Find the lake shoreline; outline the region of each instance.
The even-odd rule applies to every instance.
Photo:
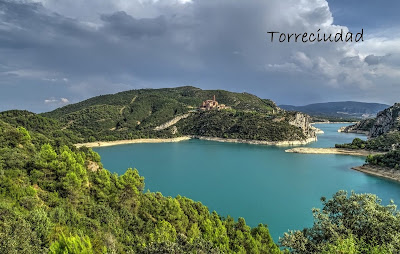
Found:
[[[260,145],[279,146],[285,146],[304,145],[313,142],[317,142],[317,137],[313,138],[309,138],[305,140],[281,141],[269,141],[255,140],[237,139],[221,138],[217,137],[195,136],[181,136],[183,137],[172,138],[168,138],[160,139],[162,138],[144,139],[121,140],[115,141],[101,141],[84,143],[74,144],[78,148],[85,146],[90,148],[99,147],[104,147],[122,145],[130,144],[149,143],[166,143],[186,141],[191,139],[195,139],[228,143],[240,143]]]
[[[189,140],[192,138],[189,136],[182,136],[184,137],[171,138],[167,138],[161,139],[163,138],[143,139],[134,139],[128,140],[108,141],[102,141],[83,143],[76,144],[74,145],[78,148],[84,146],[91,148],[96,147],[104,147],[122,145],[130,144],[147,143],[164,143],[179,142]]]
[[[285,152],[290,153],[312,154],[329,154],[346,155],[359,156],[368,157],[366,156],[371,155],[384,154],[380,152],[369,151],[360,149],[353,149],[333,148],[319,148],[301,147],[297,147],[299,148],[294,148],[285,150]]]
[[[371,175],[391,180],[398,182],[400,182],[400,171],[388,168],[376,166],[366,164],[361,166],[353,167],[351,169],[361,172]]]
[[[252,144],[259,145],[280,146],[285,146],[304,145],[313,142],[317,142],[317,137],[313,138],[309,138],[305,140],[282,141],[268,141],[256,140],[236,139],[222,138],[216,137],[196,136],[192,136],[193,139],[221,142],[226,143],[239,143]]]
[[[312,122],[311,125],[320,124],[354,124],[358,122],[331,122],[327,121],[329,122]]]

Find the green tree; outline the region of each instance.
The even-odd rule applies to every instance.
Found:
[[[39,153],[38,166],[45,168],[55,167],[54,166],[54,164],[53,164],[57,158],[57,154],[53,148],[50,144],[46,144],[42,146],[40,151]]]
[[[85,236],[81,237],[82,236],[75,236],[69,235],[71,236],[67,237],[63,234],[62,233],[58,240],[52,243],[50,247],[50,252],[48,253],[55,254],[94,254],[91,242],[89,237]]]
[[[28,217],[28,219],[30,223],[32,228],[36,233],[38,237],[41,241],[43,245],[47,245],[49,238],[50,231],[52,227],[52,225],[51,221],[48,217],[46,212],[41,208],[31,211]]]
[[[290,248],[296,253],[319,253],[329,248],[352,248],[354,242],[360,245],[356,248],[372,249],[377,247],[393,251],[400,250],[400,216],[393,202],[386,206],[381,205],[381,201],[376,195],[370,194],[358,194],[352,193],[349,197],[345,191],[340,191],[335,194],[331,200],[321,199],[323,204],[323,209],[313,209],[314,219],[314,226],[300,231],[293,231],[285,234],[280,240],[281,245]]]

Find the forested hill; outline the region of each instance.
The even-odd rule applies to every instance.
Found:
[[[135,169],[129,169],[122,175],[113,174],[102,168],[99,155],[86,147],[78,149],[72,145],[69,131],[62,130],[57,122],[28,112],[15,111],[2,113],[1,118],[11,123],[0,120],[0,253],[183,253],[280,253],[279,249],[272,239],[266,226],[262,225],[252,228],[246,225],[244,219],[234,220],[230,217],[222,218],[215,212],[211,213],[203,204],[179,196],[175,198],[165,197],[158,193],[144,192],[144,180]]]
[[[60,108],[41,115],[59,121],[63,129],[70,130],[78,134],[87,141],[94,141],[103,140],[107,141],[127,139],[146,138],[163,138],[187,135],[201,135],[206,136],[264,140],[268,141],[303,140],[313,135],[312,131],[308,129],[308,120],[304,116],[305,123],[298,122],[298,115],[281,110],[271,100],[265,99],[246,93],[237,93],[220,90],[203,90],[193,87],[179,87],[177,88],[132,90],[111,95],[105,95],[92,98],[85,101]],[[214,95],[219,104],[225,104],[230,109],[210,112],[198,112],[198,108],[203,101],[212,99]],[[178,124],[176,119],[184,116],[185,120]],[[201,125],[209,119],[209,125]],[[295,121],[295,125],[289,124]],[[165,128],[158,127],[165,125]]]
[[[303,106],[279,105],[282,109],[293,111],[298,111],[314,116],[345,118],[343,119],[349,118],[358,118],[375,117],[377,113],[383,110],[389,106],[389,105],[377,103],[370,103],[350,101],[345,101],[341,102],[336,102],[316,103]]]
[[[276,108],[275,102],[267,99],[261,99],[254,95],[247,93],[237,93],[221,90],[203,90],[199,88],[188,86],[183,87],[154,89],[146,89],[132,90],[113,94],[94,97],[84,101],[66,106],[44,114],[51,117],[59,118],[64,115],[79,111],[91,107],[101,105],[108,105],[113,106],[123,113],[127,113],[141,106],[143,117],[147,117],[148,110],[162,110],[166,113],[173,109],[181,109],[181,112],[186,112],[192,108],[197,108],[203,101],[212,99],[214,95],[219,103],[229,105],[235,109],[262,112],[270,112]],[[139,105],[145,102],[145,105]]]

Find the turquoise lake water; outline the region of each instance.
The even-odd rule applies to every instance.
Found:
[[[400,184],[352,170],[350,168],[364,163],[364,158],[355,156],[333,155],[296,154],[283,152],[289,147],[277,147],[195,140],[190,140],[177,143],[143,144],[133,144],[93,149],[101,155],[104,168],[122,175],[128,167],[137,168],[140,174],[145,177],[146,190],[162,192],[166,196],[186,196],[202,203],[223,216],[230,215],[235,218],[244,217],[249,226],[255,226],[260,223],[267,224],[275,241],[289,229],[301,229],[312,225],[312,207],[320,207],[320,197],[324,196],[329,198],[336,192],[342,189],[359,193],[376,193],[386,205],[391,198],[400,205]],[[367,138],[363,135],[338,133],[337,129],[346,124],[320,124],[316,125],[326,133],[318,136],[318,141],[306,146],[315,147],[333,147],[335,143],[351,142],[354,137]]]

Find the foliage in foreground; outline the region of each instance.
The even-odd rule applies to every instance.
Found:
[[[42,134],[28,131],[23,127],[16,128],[0,120],[0,253],[187,253],[280,253],[279,249],[272,239],[266,226],[261,224],[253,229],[247,226],[243,217],[236,221],[232,217],[222,218],[215,212],[211,213],[204,205],[184,197],[165,197],[158,193],[144,192],[144,179],[139,175],[137,170],[129,169],[122,175],[113,174],[102,168],[98,154],[87,148],[77,149],[73,146],[43,143]]]
[[[346,191],[340,191],[335,194],[331,200],[321,199],[323,206],[322,210],[313,208],[314,224],[312,228],[306,228],[301,231],[292,231],[286,234],[280,240],[280,244],[291,249],[293,253],[397,253],[400,249],[400,215],[393,203],[383,206],[377,196],[372,194],[358,194],[352,193],[348,196]]]

